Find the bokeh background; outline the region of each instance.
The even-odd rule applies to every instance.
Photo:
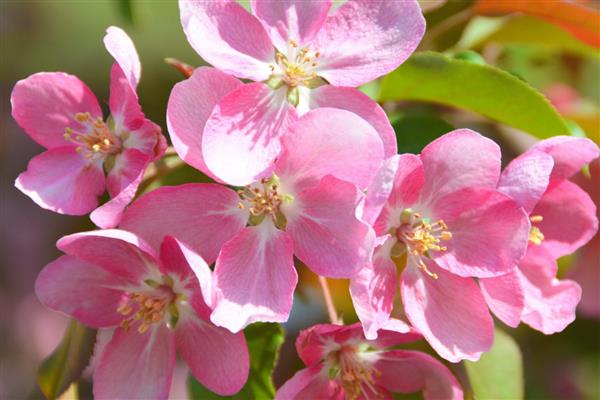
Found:
[[[28,160],[43,150],[20,130],[10,116],[10,93],[16,81],[38,71],[65,71],[76,75],[88,84],[106,110],[111,59],[102,44],[105,28],[116,24],[131,34],[140,55],[143,73],[138,91],[143,109],[149,118],[161,125],[166,134],[165,111],[170,88],[183,77],[163,61],[165,57],[173,57],[196,66],[203,62],[187,43],[180,25],[177,3],[173,0],[118,1],[78,0],[0,1],[0,127],[1,132],[0,217],[0,399],[42,398],[36,387],[36,368],[59,342],[67,322],[66,317],[41,307],[33,291],[35,277],[44,265],[59,255],[53,244],[62,235],[94,228],[87,217],[62,216],[41,209],[13,187],[14,178],[26,168]],[[421,48],[440,51],[472,49],[481,54],[484,61],[513,73],[547,95],[559,110],[589,136],[598,140],[600,129],[600,56],[597,50],[568,36],[539,35],[547,30],[556,33],[557,28],[547,22],[528,16],[512,16],[504,19],[464,16],[470,1],[433,1],[423,2],[428,7],[442,7],[447,13],[441,15],[439,9],[428,12],[429,29]],[[546,336],[525,326],[512,330],[497,324],[516,339],[523,353],[526,399],[600,399],[600,324],[597,319],[582,314],[561,334]],[[471,127],[491,137],[502,146],[506,162],[533,143],[530,136],[471,113],[424,103],[385,103],[398,135],[400,152],[418,152],[428,141],[456,127]],[[275,382],[281,385],[300,365],[292,345],[298,330],[327,319],[316,277],[300,266],[301,282],[276,371]],[[584,282],[592,287],[585,300],[598,308],[600,285],[600,260],[597,253],[589,253],[585,260],[593,269]],[[332,281],[332,288],[337,306],[348,323],[355,320],[347,292],[347,281]],[[180,366],[172,390],[172,398],[185,398],[186,369]],[[568,275],[575,256],[560,261],[561,275]],[[203,178],[184,168],[175,180]],[[458,21],[444,28],[443,21],[452,15],[459,15]],[[590,186],[600,188],[600,181],[596,175]],[[454,371],[462,377],[461,367],[453,366]],[[377,85],[371,85],[366,90],[373,94]],[[588,2],[590,7],[597,7],[597,3]]]

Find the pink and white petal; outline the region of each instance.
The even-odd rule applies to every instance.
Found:
[[[458,381],[447,367],[429,355],[417,351],[395,350],[381,353],[379,360],[375,364],[375,368],[382,374],[376,378],[376,383],[391,392],[404,393],[422,392],[424,400],[437,400],[441,399],[452,400],[463,400],[463,391]]]
[[[588,138],[581,138],[569,136],[557,136],[539,142],[531,148],[547,153],[552,156],[554,160],[554,167],[551,178],[553,180],[567,179],[576,174],[587,163],[600,156],[600,152],[597,145]]]
[[[102,111],[95,96],[87,86],[76,76],[60,72],[42,72],[37,73],[17,82],[11,94],[12,116],[23,130],[35,141],[46,148],[52,148],[70,145],[64,138],[65,129],[69,127],[76,131],[82,132],[86,129],[75,118],[75,114],[89,112],[94,118],[102,116]]]
[[[409,265],[404,271],[401,278],[401,293],[406,314],[412,325],[416,327],[440,356],[451,362],[458,362],[464,359],[474,361],[478,360],[481,354],[489,349],[493,342],[493,321],[489,313],[484,299],[479,288],[473,279],[459,277],[440,268],[428,259],[424,259],[428,269],[433,273],[437,274],[438,279],[434,279],[422,272],[414,265]]]
[[[346,398],[343,390],[339,384],[334,380],[329,379],[327,369],[320,365],[315,365],[308,368],[303,369],[299,371],[279,388],[275,396],[275,400],[291,400],[314,399],[321,399],[342,400]]]
[[[395,155],[385,160],[366,191],[366,195],[363,206],[362,219],[369,224],[373,225],[381,213],[392,192],[399,163],[400,155]]]
[[[374,239],[374,233],[371,228],[357,217],[356,210],[360,194],[355,185],[328,175],[320,181],[318,185],[307,189],[297,195],[292,206],[294,207],[293,214],[284,212],[287,219],[286,230],[294,240],[295,255],[307,265],[311,270],[320,275],[335,278],[350,278],[363,266],[369,261],[373,250]]]
[[[396,266],[389,256],[389,248],[395,241],[390,239],[387,244],[375,250],[372,264],[367,264],[357,272],[350,282],[350,293],[355,310],[362,324],[364,331],[364,336],[370,340],[376,339],[378,330],[383,328],[390,317],[397,288],[399,283],[396,271]]]
[[[343,336],[342,342],[351,337],[362,338],[362,330],[359,324],[349,325],[323,324],[316,324],[300,331],[295,343],[296,350],[298,355],[305,365],[310,367],[319,364],[321,360],[325,357],[327,349],[325,343],[340,343],[338,340],[340,336]]]
[[[557,267],[555,259],[547,252],[538,247],[531,247],[519,267],[521,282],[524,291],[525,305],[522,317],[522,321],[533,328],[547,335],[562,331],[575,319],[576,308],[581,298],[581,288],[576,282],[569,280],[557,280],[556,275]]]
[[[480,288],[488,306],[495,316],[507,325],[514,328],[519,325],[524,307],[524,296],[519,277],[518,272],[514,270],[506,274],[501,276],[490,278],[483,278],[479,280]]]
[[[285,88],[273,90],[263,83],[251,83],[242,86],[229,93],[218,102],[206,124],[202,138],[202,155],[207,167],[217,178],[231,185],[240,186],[248,185],[269,174],[272,170],[274,161],[281,151],[280,138],[286,134],[290,126],[297,118],[295,109],[287,102]]]
[[[159,325],[140,335],[134,328],[126,332],[122,329],[117,329],[105,349],[93,375],[93,393],[95,399],[167,399],[172,379],[176,359],[175,338],[171,330],[164,325]]]
[[[100,163],[91,161],[81,154],[77,152],[75,147],[57,147],[46,151],[36,156],[30,160],[26,171],[20,174],[15,181],[15,186],[41,207],[58,213],[72,215],[85,215],[94,209],[98,204],[98,198],[105,190],[105,177]]]
[[[552,157],[544,152],[532,150],[527,152],[515,159],[506,167],[501,176],[498,186],[498,190],[510,197],[528,213],[529,215],[548,187],[550,181],[550,177],[554,164]]]
[[[114,159],[114,165],[108,173],[106,183],[108,192],[113,199],[123,191],[130,188],[132,182],[138,180],[151,160],[149,157],[137,149],[133,148],[131,149],[126,149],[122,152],[116,155]],[[136,185],[131,194],[130,201],[135,194]]]
[[[144,118],[142,125],[134,130],[124,130],[123,148],[128,149],[134,149],[138,150],[147,156],[152,160],[157,160],[161,158],[168,146],[160,126],[149,120]]]
[[[416,0],[397,1],[391,0],[373,2],[368,0],[349,0],[330,15],[310,46],[321,53],[319,60],[318,74],[336,86],[347,86],[356,87],[388,73],[395,69],[410,56],[417,47],[425,31],[425,21]]]
[[[167,108],[167,123],[172,143],[179,156],[187,163],[208,175],[213,176],[204,161],[202,153],[202,139],[205,125],[217,103],[226,95],[243,84],[235,78],[216,69],[207,67],[198,67],[190,78],[176,84],[172,89]]]
[[[420,155],[425,173],[425,182],[421,196],[422,202],[428,202],[433,204],[447,195],[460,189],[471,187],[483,187],[496,188],[500,176],[501,162],[501,154],[499,146],[494,142],[474,131],[467,129],[457,129],[435,140],[425,147]]]
[[[309,103],[308,108],[312,109],[325,107],[342,109],[350,111],[358,115],[372,125],[378,133],[383,143],[384,153],[384,157],[391,157],[397,153],[397,141],[395,133],[384,111],[379,104],[372,100],[365,94],[355,88],[343,87],[338,87],[331,85],[324,85],[310,91]]]
[[[279,51],[286,55],[290,45],[289,41],[293,40],[301,47],[310,42],[320,29],[325,21],[332,4],[332,0],[311,1],[299,0],[252,0],[251,5],[254,15],[258,18],[269,35],[272,41]]]
[[[298,191],[309,186],[313,186],[323,177],[329,174],[339,179],[356,184],[360,188],[367,188],[379,169],[383,160],[383,146],[380,138],[373,126],[357,115],[349,111],[330,108],[320,108],[311,111],[299,119],[291,128],[290,133],[284,136],[282,142],[283,151],[277,163],[275,171],[284,180],[296,182]]]
[[[111,26],[107,28],[103,41],[107,50],[119,65],[133,90],[136,89],[141,76],[141,66],[137,52],[131,38],[120,28],[115,26]]]
[[[511,270],[525,254],[530,230],[530,224],[527,214],[512,199],[494,189],[482,188],[467,188],[455,192],[439,200],[432,216],[432,220],[444,219],[453,238],[442,243],[447,247],[447,251],[433,252],[433,256],[439,266],[457,275],[466,277],[470,276],[484,278],[503,275]]]
[[[224,327],[235,333],[251,323],[259,321],[268,322],[287,322],[293,300],[293,293],[297,283],[297,273],[293,264],[293,241],[288,233],[277,229],[268,219],[259,225],[245,228],[237,235],[223,246],[215,265],[214,276],[215,303],[211,321],[218,326]]]
[[[202,297],[201,301],[207,304],[212,304],[212,272],[206,262],[196,253],[184,244],[172,236],[166,236],[163,241],[160,248],[160,258],[161,262],[160,269],[163,274],[168,275],[177,275],[186,287],[194,290],[199,289]],[[199,309],[205,309],[201,303]]]
[[[172,187],[162,187],[142,196],[129,206],[123,216],[120,227],[137,234],[144,238],[153,248],[158,249],[165,236],[172,235],[191,249],[201,255],[204,260],[210,264],[214,262],[223,244],[236,235],[246,224],[248,217],[248,210],[241,210],[238,206],[240,199],[236,192],[218,184],[186,184]]]
[[[588,242],[598,230],[598,220],[596,216],[596,206],[590,198],[588,194],[575,184],[567,180],[563,181],[555,185],[545,193],[532,212],[536,216],[542,216],[543,220],[534,224],[543,234],[544,238],[540,246],[547,250],[555,259],[571,253]]]
[[[180,0],[179,5],[182,26],[189,42],[196,52],[207,62],[226,73],[242,78],[260,81],[267,79],[271,73],[269,65],[274,63],[274,47],[267,33],[259,21],[242,7],[234,1],[224,0],[209,1],[201,0]]]
[[[115,62],[111,69],[109,107],[111,112],[111,116],[114,121],[115,131],[119,136],[126,132],[139,129],[144,122],[145,118],[138,101],[137,95],[120,66]]]
[[[201,384],[210,390],[222,396],[236,394],[246,383],[249,371],[249,357],[247,345],[243,332],[234,334],[223,328],[216,327],[208,322],[203,321],[193,314],[180,319],[175,330],[176,345],[179,354],[189,367],[192,374]]]
[[[74,257],[65,255],[60,257],[47,265],[39,274],[35,283],[35,292],[40,301],[46,306],[54,310],[62,312],[76,319],[84,324],[95,328],[115,326],[119,324],[123,318],[117,311],[124,292],[121,288],[127,287],[128,282],[117,275],[112,274],[99,266],[80,260]]]
[[[135,285],[143,281],[144,277],[153,268],[158,269],[156,252],[141,238],[132,233],[116,229],[109,229],[76,233],[65,236],[58,240],[56,247],[69,255],[96,265],[113,274]]]

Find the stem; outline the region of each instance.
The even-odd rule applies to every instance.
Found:
[[[327,309],[330,321],[333,324],[339,325],[340,321],[337,314],[328,285],[327,279],[322,276],[318,276],[319,282],[321,286]]]

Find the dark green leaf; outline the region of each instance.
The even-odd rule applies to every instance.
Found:
[[[444,134],[454,129],[454,127],[443,119],[433,115],[407,115],[399,118],[393,125],[397,137],[398,149],[398,153],[409,153],[418,154],[429,143]]]
[[[43,394],[49,399],[55,399],[80,377],[82,372],[87,366],[92,355],[96,339],[96,330],[87,327],[72,319],[60,344],[50,356],[44,360],[38,371],[38,384]]]
[[[522,358],[521,353],[517,344],[511,336],[499,330],[496,330],[494,343],[490,351],[483,354],[478,362],[473,362],[465,361],[465,368],[476,399],[515,400],[523,399],[524,388]]]
[[[250,354],[250,371],[247,383],[238,393],[232,396],[222,397],[211,392],[205,388],[190,375],[188,379],[188,388],[191,398],[199,400],[232,399],[254,399],[252,400],[272,399],[275,394],[275,388],[272,379],[272,373],[277,360],[280,348],[285,338],[285,334],[283,328],[278,324],[257,323],[249,326],[244,331]]]
[[[132,24],[133,22],[133,13],[132,4],[131,0],[118,0],[117,3],[121,16],[123,17],[125,21]]]
[[[569,133],[569,129],[561,117],[544,96],[524,82],[504,71],[488,65],[481,65],[467,61],[450,58],[436,52],[424,52],[415,54],[396,70],[384,78],[381,88],[380,100],[418,100],[448,105],[473,111],[498,121],[533,134],[539,138],[546,138],[551,136]]]

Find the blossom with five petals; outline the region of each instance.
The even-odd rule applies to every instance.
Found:
[[[394,70],[414,51],[424,34],[425,22],[416,0],[386,1],[349,0],[331,13],[332,0],[255,0],[251,1],[252,15],[233,0],[179,0],[182,25],[189,42],[204,60],[225,73],[256,82],[230,87],[230,92],[219,100],[207,119],[200,142],[204,161],[211,174],[228,183],[240,186],[248,184],[263,176],[281,150],[281,138],[293,122],[309,110],[320,107],[342,108],[357,113],[377,128],[382,137],[386,157],[396,153],[395,137],[382,109],[365,95],[353,88]]]
[[[308,368],[300,370],[277,391],[275,400],[312,399],[349,399],[392,398],[391,393],[412,393],[422,391],[424,399],[438,399],[457,400],[463,398],[463,392],[457,380],[443,364],[427,354],[418,351],[404,350],[396,350],[389,347],[418,340],[421,336],[412,332],[403,334],[390,330],[382,330],[378,339],[372,341],[366,340],[359,323],[347,326],[331,325],[316,325],[301,332],[296,342],[297,353]]]
[[[135,91],[140,77],[140,64],[134,45],[125,32],[116,27],[109,27],[103,43],[116,62],[112,65],[109,105],[112,116],[104,120],[97,100],[87,86],[75,76],[60,72],[43,72],[32,75],[16,84],[11,96],[12,112],[13,117],[29,136],[48,150],[30,160],[26,171],[20,174],[15,183],[16,187],[42,207],[62,214],[77,215],[87,214],[98,206],[98,198],[106,189],[112,199],[91,213],[92,220],[100,227],[112,227],[117,224],[123,209],[133,198],[147,165],[162,155],[167,145],[159,126],[144,117]]]
[[[399,280],[404,310],[408,319],[423,335],[439,355],[455,363],[463,359],[475,360],[492,345],[493,337],[493,323],[482,294],[473,277],[483,278],[504,275],[524,256],[530,225],[525,212],[509,197],[496,190],[501,168],[499,147],[492,141],[470,130],[462,129],[448,133],[425,147],[419,156],[408,154],[393,157],[388,160],[367,192],[363,218],[374,225],[379,241],[371,263],[362,268],[352,280],[350,288],[355,308],[369,339],[377,338],[377,332],[390,318]],[[404,268],[399,276],[397,267]]]
[[[208,322],[210,311],[203,298],[210,297],[210,270],[202,258],[172,237],[166,236],[157,252],[139,237],[126,231],[112,229],[73,234],[59,240],[56,246],[66,254],[46,266],[36,279],[36,293],[43,304],[55,310],[64,312],[86,325],[96,328],[116,328],[109,342],[102,352],[94,372],[94,398],[126,398],[167,399],[175,364],[176,349],[188,365],[194,377],[211,390],[222,395],[235,394],[245,384],[249,369],[249,357],[243,333],[235,334]]]

